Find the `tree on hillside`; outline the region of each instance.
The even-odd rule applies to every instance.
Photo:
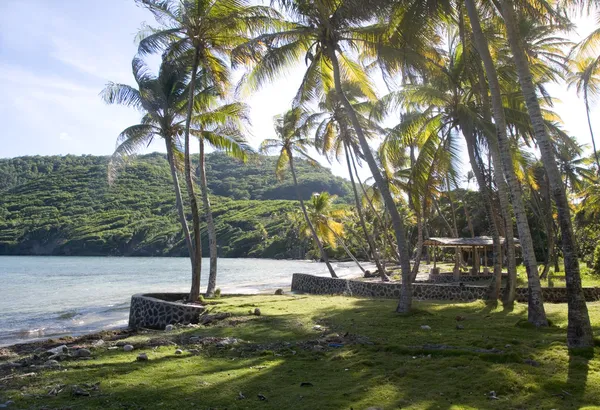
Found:
[[[282,177],[286,165],[289,166],[297,193],[297,196],[308,227],[315,243],[319,250],[321,258],[326,264],[331,276],[336,278],[337,276],[329,260],[328,256],[318,235],[308,215],[304,201],[298,187],[297,177],[294,165],[294,154],[308,161],[316,166],[318,163],[308,154],[307,149],[314,145],[314,141],[308,137],[311,127],[308,114],[299,108],[295,108],[282,115],[276,116],[274,120],[275,131],[278,137],[277,139],[267,139],[262,142],[260,148],[260,152],[267,153],[278,150],[279,154],[275,171],[278,177]]]

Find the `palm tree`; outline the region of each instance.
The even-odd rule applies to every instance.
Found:
[[[337,220],[348,217],[349,211],[341,209],[333,209],[333,203],[337,197],[326,192],[314,193],[309,201],[308,212],[309,219],[316,232],[318,237],[333,248],[335,248],[337,242],[341,245],[347,254],[356,264],[363,273],[367,272],[362,266],[346,245],[343,239],[344,235],[344,225]]]
[[[134,58],[132,64],[134,78],[138,85],[137,89],[128,85],[113,83],[109,83],[101,93],[102,98],[109,104],[120,104],[136,108],[144,113],[140,123],[129,127],[122,131],[117,140],[117,147],[110,162],[114,168],[125,156],[135,153],[144,148],[156,137],[164,139],[174,188],[179,219],[190,258],[192,269],[192,285],[189,297],[190,302],[197,300],[199,295],[199,286],[196,282],[197,274],[194,248],[185,214],[178,176],[178,164],[180,155],[179,140],[184,131],[183,115],[188,97],[188,91],[187,86],[188,76],[181,66],[165,61],[161,64],[158,76],[153,76],[140,58]]]
[[[482,31],[479,15],[474,0],[467,0],[465,4],[473,32],[473,39],[476,49],[483,64],[488,81],[493,116],[496,129],[496,139],[489,139],[495,169],[503,171],[509,189],[518,230],[527,274],[529,287],[528,320],[536,326],[547,326],[548,324],[543,304],[543,299],[537,269],[537,263],[521,190],[514,171],[507,134],[507,125],[497,71],[489,49],[488,42]],[[509,297],[504,300],[511,303],[514,299],[513,294],[517,279],[513,277],[507,293]],[[504,183],[497,171],[497,184],[499,183],[501,201],[508,199],[507,192],[502,189]],[[511,218],[505,214],[506,227],[512,226]],[[507,228],[506,236],[509,241],[510,232]],[[545,127],[543,116],[541,125]]]
[[[233,60],[235,64],[254,65],[252,70],[246,77],[246,84],[256,89],[302,58],[309,64],[297,94],[295,103],[298,105],[314,99],[315,95],[323,90],[334,87],[356,133],[362,152],[390,214],[398,246],[402,271],[402,286],[397,312],[410,312],[412,300],[412,287],[410,281],[410,264],[404,227],[387,183],[382,174],[354,108],[346,96],[342,85],[345,80],[358,84],[365,95],[374,100],[371,82],[366,74],[347,51],[368,48],[375,51],[386,28],[378,25],[367,27],[363,25],[388,6],[387,2],[361,2],[354,0],[280,0],[282,7],[294,20],[277,32],[260,35],[234,51]]]
[[[279,150],[279,156],[276,165],[276,174],[280,180],[283,176],[286,165],[289,165],[297,195],[306,223],[319,250],[321,258],[325,263],[332,277],[338,278],[329,260],[328,256],[310,219],[305,206],[304,200],[298,186],[297,177],[294,164],[294,154],[295,154],[306,160],[313,166],[317,166],[317,162],[311,158],[306,150],[315,143],[308,137],[311,127],[308,114],[299,108],[295,108],[282,115],[274,117],[274,126],[278,139],[267,139],[262,142],[259,150],[264,153],[268,153],[275,150]]]
[[[568,80],[570,86],[575,86],[578,94],[583,93],[589,131],[592,143],[594,156],[599,173],[600,171],[600,158],[597,150],[593,131],[590,116],[590,98],[597,98],[600,94],[600,59],[589,57],[576,60],[572,62],[573,69],[570,73]]]
[[[218,95],[223,96],[230,84],[230,76],[228,54],[236,46],[247,40],[247,36],[260,31],[269,26],[277,14],[271,8],[259,6],[251,6],[244,0],[177,1],[173,0],[135,0],[140,4],[152,12],[161,26],[157,28],[146,26],[140,31],[138,52],[142,55],[163,51],[163,58],[180,61],[190,67],[190,90],[196,90],[198,69],[202,68],[205,78],[201,87],[212,86]],[[200,287],[200,268],[202,253],[200,229],[200,217],[191,170],[190,129],[194,105],[191,95],[188,101],[184,134],[184,155],[185,177],[192,215],[195,258],[197,265],[197,286]]]
[[[243,124],[249,121],[248,113],[249,108],[246,104],[238,103],[220,104],[218,97],[213,95],[206,97],[201,106],[197,105],[195,109],[197,113],[191,118],[192,126],[191,134],[199,139],[199,162],[200,184],[204,208],[206,216],[209,245],[210,261],[210,268],[206,295],[212,297],[216,289],[217,269],[217,245],[216,230],[209,197],[205,164],[205,144],[210,145],[213,149],[223,150],[229,155],[245,162],[247,158],[247,152],[251,150],[246,143],[244,136]]]
[[[507,40],[510,46],[522,93],[524,97],[534,133],[547,174],[557,209],[561,235],[562,248],[565,268],[566,284],[568,300],[568,316],[567,345],[571,348],[583,347],[587,348],[593,346],[593,335],[587,307],[583,293],[576,246],[568,200],[563,182],[556,161],[552,142],[547,132],[528,61],[517,23],[518,21],[513,2],[509,0],[499,0],[503,19],[506,29]],[[485,70],[489,73],[487,65]]]
[[[389,281],[379,257],[373,237],[367,228],[361,201],[355,181],[353,166],[350,157],[356,153],[362,156],[354,130],[350,125],[348,117],[335,89],[330,89],[322,98],[318,105],[320,111],[311,115],[311,120],[318,122],[315,137],[315,146],[329,159],[330,155],[334,156],[340,163],[343,156],[345,158],[355,199],[356,208],[362,230],[379,273],[383,281]],[[355,107],[359,110],[369,110],[371,104],[364,101],[366,97],[361,90],[359,85],[350,83],[344,84],[345,91]],[[360,119],[366,131],[371,125],[369,118],[361,115]]]

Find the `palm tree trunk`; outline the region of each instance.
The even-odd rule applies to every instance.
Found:
[[[321,242],[317,235],[313,225],[310,220],[303,200],[298,186],[296,174],[293,159],[292,152],[288,151],[289,160],[290,168],[292,174],[294,185],[299,202],[300,202],[301,208],[307,224],[311,232],[311,234],[320,252],[322,260],[324,261],[329,271],[330,275],[334,278],[338,277],[335,272],[332,266]]]
[[[485,179],[480,165],[475,152],[476,146],[475,137],[471,128],[465,124],[461,124],[462,133],[465,139],[470,163],[472,169],[479,187],[479,190],[484,200],[486,213],[490,226],[493,243],[494,261],[493,278],[488,295],[488,299],[492,300],[496,300],[500,297],[502,273],[502,249],[498,227],[495,216],[495,208],[493,203],[492,196]]]
[[[487,41],[482,31],[478,13],[475,7],[474,0],[466,0],[466,6],[473,30],[474,42],[483,63],[488,80],[491,97],[492,110],[497,133],[497,142],[490,138],[490,150],[494,163],[495,175],[499,174],[504,171],[510,192],[528,279],[529,290],[528,307],[528,321],[536,326],[547,326],[548,322],[546,317],[533,244],[519,184],[514,171],[507,134],[501,91],[495,66],[490,53]],[[509,270],[509,280],[505,294],[504,303],[513,303],[515,298],[516,278],[516,270],[511,273],[511,265],[514,261],[514,243],[511,248],[512,236],[512,219],[509,212],[503,212],[505,220]],[[501,207],[504,200],[508,208],[508,197],[503,180],[500,174],[495,178],[500,192]],[[500,158],[495,154],[497,145]]]
[[[353,107],[346,97],[342,88],[339,63],[334,48],[329,47],[328,50],[333,69],[335,88],[342,103],[347,111],[360,143],[366,161],[373,175],[376,184],[380,191],[385,204],[389,211],[393,226],[398,246],[398,252],[400,256],[400,262],[402,274],[402,283],[399,301],[396,311],[400,313],[409,313],[412,303],[412,285],[410,279],[411,275],[410,266],[410,260],[407,247],[405,234],[401,219],[395,203],[391,195],[387,181],[385,181],[380,171]]]
[[[194,259],[195,265],[192,274],[192,280],[190,294],[190,301],[197,301],[200,295],[201,266],[202,258],[202,250],[200,230],[199,208],[197,202],[191,170],[190,147],[190,127],[193,105],[196,75],[199,59],[199,49],[196,49],[192,70],[189,88],[188,104],[185,128],[184,141],[184,170],[187,189],[190,202],[190,207],[192,215],[194,254]]]
[[[584,86],[584,100],[586,108],[586,112],[588,125],[593,148],[594,155],[597,167],[597,174],[600,175],[600,158],[597,151],[593,130],[590,117],[590,111],[587,86]]]
[[[382,281],[389,281],[389,280],[381,263],[377,251],[373,238],[367,229],[365,221],[361,203],[355,182],[349,153],[349,149],[345,141],[343,144],[351,182],[356,204],[357,211],[362,229],[366,239],[375,263],[376,265]]]
[[[193,270],[195,265],[194,258],[193,246],[187,221],[185,215],[185,211],[183,205],[182,197],[177,170],[175,163],[173,151],[170,141],[165,138],[167,154],[167,159],[169,164],[174,187],[176,199],[176,205],[179,219],[183,232],[191,263]]]
[[[424,223],[424,216],[422,210],[424,206],[424,201],[421,202],[419,211],[416,213],[417,221],[417,241],[414,264],[412,268],[411,277],[411,282],[415,281],[419,271],[420,263],[422,256],[424,237],[423,229]]]
[[[500,0],[501,8],[507,31],[507,36],[511,49],[520,84],[534,131],[535,138],[545,167],[558,211],[558,217],[561,230],[562,245],[565,268],[566,284],[568,303],[568,317],[567,344],[569,348],[584,347],[593,347],[593,335],[588,312],[582,288],[577,254],[568,201],[565,190],[554,155],[553,145],[546,131],[545,125],[539,104],[526,55],[520,39],[520,34],[516,24],[516,17],[512,2],[507,0]]]
[[[209,197],[208,193],[207,180],[205,166],[205,149],[204,140],[200,137],[199,144],[199,159],[200,181],[201,190],[204,208],[206,215],[207,227],[209,244],[210,262],[210,267],[209,276],[206,294],[209,297],[213,297],[216,289],[217,269],[217,261],[218,257],[217,250],[217,245],[216,230]]]
[[[363,184],[358,173],[355,158],[351,150],[350,155],[354,171],[355,177],[360,187],[364,197],[369,205],[370,208],[373,213],[375,218],[381,222],[383,227],[383,233],[387,239],[397,261],[400,261],[400,256],[398,253],[397,249],[394,245],[387,228],[387,221],[382,220],[374,206],[372,201],[369,197]],[[383,215],[384,219],[386,214],[384,210]]]
[[[346,253],[355,263],[363,273],[363,274],[367,274],[365,270],[360,263],[352,253],[346,245],[342,238],[332,229],[327,225],[327,227],[333,234],[336,238],[337,240],[342,246]]]

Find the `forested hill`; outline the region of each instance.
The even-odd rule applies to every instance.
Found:
[[[109,186],[107,178],[108,156],[43,156],[0,159],[0,254],[93,255],[148,255],[162,256],[187,254],[176,218],[175,200],[168,166],[164,154],[155,153],[133,158],[121,169],[115,182]],[[217,152],[207,156],[207,171],[217,225],[220,255],[230,257],[303,257],[306,243],[298,239],[296,218],[297,206],[293,184],[289,175],[280,182],[274,176],[275,158],[258,156],[244,165]],[[350,186],[346,180],[332,175],[328,169],[311,167],[305,161],[298,161],[299,185],[304,198],[315,192],[325,191],[339,195],[342,202],[350,199]]]

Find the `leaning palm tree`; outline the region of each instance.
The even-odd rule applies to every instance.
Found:
[[[343,248],[346,253],[356,264],[364,274],[366,271],[347,246],[344,240],[344,224],[338,220],[349,217],[349,211],[342,209],[333,209],[333,203],[338,196],[331,195],[327,192],[322,192],[313,194],[309,202],[308,211],[309,219],[319,238],[333,248],[339,243]],[[306,229],[308,230],[310,236],[310,229]]]
[[[597,149],[590,117],[590,101],[600,96],[600,59],[589,57],[572,61],[572,70],[568,79],[570,86],[575,86],[578,94],[582,93],[583,95],[586,111],[588,126],[592,143],[594,157],[598,168],[598,172],[600,172],[600,158]]]
[[[170,60],[177,60],[189,67],[190,77],[189,89],[193,90],[208,85],[212,86],[217,94],[223,96],[230,85],[230,75],[228,55],[233,48],[247,40],[249,35],[260,32],[271,24],[278,14],[269,7],[252,6],[244,0],[211,0],[207,1],[189,0],[137,0],[138,3],[153,13],[160,26],[156,28],[149,26],[144,26],[138,35],[139,43],[138,52],[142,55],[163,51],[163,58]],[[193,223],[195,257],[200,263],[201,257],[200,218],[191,169],[190,136],[191,121],[194,109],[194,101],[190,98],[187,105],[186,119],[184,133],[184,159],[185,177]],[[200,67],[203,71],[205,77],[203,84],[199,84],[197,76]]]
[[[207,226],[209,244],[210,266],[206,295],[212,297],[216,289],[217,271],[217,241],[215,225],[209,197],[205,164],[205,149],[206,143],[214,149],[225,151],[228,155],[246,162],[247,154],[251,149],[247,144],[244,135],[244,124],[249,121],[249,108],[246,104],[238,102],[234,103],[220,104],[220,99],[214,94],[213,96],[206,96],[201,105],[197,104],[195,111],[198,112],[191,119],[192,125],[191,134],[199,139],[199,162],[200,184]]]
[[[406,241],[405,229],[387,182],[381,172],[357,114],[343,89],[343,81],[350,81],[359,85],[366,96],[375,99],[370,78],[352,57],[350,50],[369,48],[372,52],[378,48],[379,40],[386,30],[380,25],[364,26],[389,6],[388,2],[361,2],[354,0],[279,0],[284,11],[294,19],[277,32],[260,35],[235,50],[232,54],[234,65],[251,65],[251,72],[245,76],[246,84],[255,89],[270,81],[293,64],[304,59],[308,66],[296,96],[295,104],[300,105],[315,98],[321,91],[334,87],[356,133],[362,152],[390,214],[398,246],[402,271],[402,287],[397,312],[409,312],[412,302],[412,287],[410,281],[410,262]]]
[[[128,85],[113,83],[109,83],[100,95],[107,103],[121,104],[135,108],[144,113],[140,123],[129,127],[122,131],[117,140],[117,147],[111,160],[112,167],[116,166],[125,156],[135,153],[144,148],[156,137],[162,138],[165,143],[176,199],[176,203],[179,219],[190,258],[192,267],[192,285],[189,297],[190,302],[198,299],[200,286],[198,266],[199,266],[187,222],[178,178],[179,140],[184,131],[184,123],[183,116],[188,95],[187,83],[188,76],[181,66],[165,61],[161,64],[158,76],[153,76],[141,59],[134,58],[132,63],[133,69],[133,75],[138,85],[137,89]]]
[[[259,150],[264,153],[268,153],[277,150],[279,151],[279,155],[276,165],[276,174],[280,179],[283,178],[286,165],[289,165],[297,195],[307,225],[315,243],[319,250],[321,259],[325,262],[331,276],[337,279],[337,276],[330,262],[327,254],[311,221],[307,212],[303,197],[298,186],[297,178],[294,161],[294,154],[306,160],[313,166],[317,166],[317,162],[311,158],[307,151],[315,143],[308,137],[311,127],[309,120],[309,114],[299,108],[294,108],[283,115],[279,115],[274,118],[274,126],[278,139],[267,139],[262,142]]]
[[[362,155],[354,130],[350,124],[348,117],[335,89],[330,89],[321,99],[318,105],[320,110],[311,116],[314,120],[319,122],[316,128],[315,139],[316,146],[329,160],[332,155],[339,163],[344,156],[347,165],[355,200],[356,208],[361,228],[368,244],[370,252],[383,281],[389,281],[379,257],[373,237],[367,228],[361,201],[354,175],[353,164],[351,159],[355,154]],[[370,110],[371,104],[364,101],[366,97],[362,92],[358,84],[346,83],[344,87],[346,93],[355,108],[359,111],[366,111],[359,117],[366,133],[373,126],[367,115]],[[368,137],[372,137],[371,133],[367,133]]]
[[[534,136],[538,145],[543,163],[546,170],[558,213],[565,270],[568,305],[568,316],[567,345],[571,348],[586,347],[594,347],[593,336],[589,315],[582,288],[576,242],[572,225],[570,208],[566,192],[554,154],[554,149],[552,141],[547,131],[528,60],[525,46],[517,23],[519,21],[513,0],[499,0],[502,15],[506,29],[507,40],[513,55],[513,59],[518,76],[519,82],[534,132]],[[490,67],[486,66],[486,72],[488,72]]]

